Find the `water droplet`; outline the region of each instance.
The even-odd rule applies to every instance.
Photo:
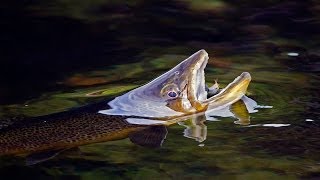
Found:
[[[299,53],[293,52],[288,52],[287,55],[290,56],[295,57],[299,56]]]
[[[264,124],[261,126],[268,127],[281,127],[290,126],[290,124]]]
[[[265,127],[284,127],[292,125],[290,124],[257,124],[253,125],[246,126],[248,127],[262,127],[260,126]]]
[[[308,122],[313,122],[315,120],[309,119],[304,120]]]

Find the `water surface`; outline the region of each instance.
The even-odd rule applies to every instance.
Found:
[[[54,3],[47,1],[28,3],[18,5],[11,1],[4,4],[1,10],[2,35],[0,37],[5,46],[1,55],[0,114],[2,119],[15,116],[37,116],[61,111],[104,99],[109,100],[158,76],[199,49],[207,49],[210,59],[206,69],[206,81],[213,83],[217,78],[221,86],[225,86],[243,71],[251,72],[252,80],[247,94],[261,105],[273,106],[273,109],[260,109],[258,113],[250,114],[252,123],[248,126],[234,124],[235,118],[218,118],[219,121],[206,121],[204,128],[207,132],[205,140],[200,142],[183,136],[186,127],[178,124],[168,127],[169,132],[162,147],[157,149],[143,147],[133,144],[127,139],[83,146],[77,151],[65,152],[46,162],[32,166],[25,166],[24,157],[0,157],[0,177],[35,177],[40,179],[67,178],[99,179],[112,178],[144,179],[157,178],[169,179],[176,178],[223,178],[256,179],[285,178],[291,179],[302,178],[320,178],[320,156],[319,87],[320,53],[319,44],[320,4],[315,1],[269,1],[265,2],[243,1],[177,1],[169,2],[134,1],[130,3],[121,3],[110,1],[92,1],[92,3],[60,0]]]

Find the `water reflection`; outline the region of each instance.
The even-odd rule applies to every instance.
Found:
[[[197,115],[199,116],[194,115],[194,117],[184,121],[178,122],[178,124],[185,127],[185,129],[183,132],[184,137],[186,137],[192,139],[193,139],[198,142],[202,142],[206,140],[207,136],[207,127],[205,124],[206,119],[205,115]]]
[[[226,107],[213,109],[206,111],[204,115],[195,115],[186,120],[177,123],[186,128],[183,133],[185,137],[193,139],[199,142],[205,141],[207,137],[207,127],[205,124],[206,121],[219,121],[219,118],[223,118],[230,117],[236,119],[234,122],[235,124],[244,126],[249,127],[259,126],[272,127],[278,127],[289,126],[285,124],[281,125],[280,123],[279,125],[275,124],[266,124],[262,125],[258,124],[250,125],[250,113],[257,113],[259,108],[272,108],[272,106],[260,106],[252,99],[245,96],[238,101]]]

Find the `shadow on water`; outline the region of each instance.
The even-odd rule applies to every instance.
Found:
[[[0,174],[4,177],[10,177],[23,175],[41,178],[101,178],[105,177],[146,178],[158,177],[169,178],[201,178],[205,177],[228,178],[316,178],[320,177],[319,137],[319,87],[320,51],[319,47],[320,5],[317,1],[251,1],[241,2],[236,0],[230,1],[147,1],[141,0],[128,3],[112,1],[67,1],[61,0],[56,2],[42,1],[13,1],[2,3],[0,10],[1,35],[0,90],[0,113],[1,117],[45,115],[105,99],[110,99],[147,82],[163,73],[194,52],[200,49],[206,49],[210,57],[206,70],[206,78],[209,83],[217,79],[221,86],[225,86],[238,74],[244,71],[251,72],[252,80],[247,95],[262,105],[272,105],[273,109],[262,109],[257,113],[250,115],[250,125],[243,126],[234,124],[235,119],[231,117],[216,117],[215,121],[190,125],[188,121],[168,127],[168,134],[162,147],[158,149],[147,148],[134,145],[129,139],[81,146],[79,151],[64,152],[53,159],[30,167],[26,166],[23,157],[1,157]],[[205,138],[186,133],[204,126],[207,133],[202,130],[199,134],[207,134]],[[282,127],[269,127],[270,124],[289,124]]]

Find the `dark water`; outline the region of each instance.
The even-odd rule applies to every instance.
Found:
[[[207,133],[205,141],[199,142],[183,136],[184,127],[177,124],[168,128],[169,133],[162,147],[157,150],[134,145],[127,139],[84,146],[80,146],[81,153],[75,152],[62,153],[53,159],[34,166],[25,166],[23,157],[1,157],[0,162],[0,178],[33,177],[40,179],[66,178],[81,179],[107,179],[115,178],[142,179],[161,178],[165,179],[180,178],[262,179],[279,178],[320,178],[320,126],[319,117],[320,97],[319,93],[320,49],[320,3],[314,0],[304,1],[215,1],[204,0],[198,1],[133,1],[129,3],[122,3],[115,1],[47,1],[12,1],[4,3],[0,6],[1,40],[2,44],[0,56],[0,114],[3,118],[15,116],[37,116],[61,111],[103,99],[108,99],[147,82],[156,77],[199,49],[206,49],[211,59],[206,69],[206,80],[211,83],[218,78],[221,85],[225,86],[243,71],[251,72],[252,80],[247,95],[263,105],[272,105],[273,109],[262,109],[251,115],[251,127],[234,124],[234,118],[221,118],[217,121],[205,123]],[[99,97],[89,97],[85,94],[103,89]],[[267,124],[286,125],[282,127],[262,126]]]

